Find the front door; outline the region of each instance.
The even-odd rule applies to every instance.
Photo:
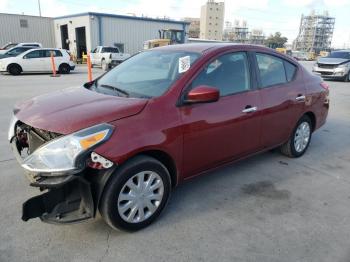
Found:
[[[202,85],[212,86],[218,88],[220,92],[220,98],[217,102],[209,103],[185,105],[179,109],[183,120],[184,143],[184,176],[188,177],[204,170],[245,155],[259,149],[260,143],[260,117],[258,111],[261,105],[259,91],[252,88],[248,57],[245,52],[235,52],[222,55],[213,60],[209,65],[204,68],[191,84],[190,89]]]
[[[44,52],[41,50],[36,50],[32,51],[23,56],[23,60],[21,62],[21,66],[24,72],[33,72],[44,71],[45,65]]]

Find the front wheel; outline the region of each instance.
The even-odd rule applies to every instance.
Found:
[[[344,82],[350,82],[350,70],[348,73],[344,78]]]
[[[137,156],[126,163],[112,176],[105,188],[99,206],[100,212],[105,221],[113,228],[129,231],[137,231],[151,224],[160,214],[169,199],[171,187],[170,176],[166,167],[160,162],[152,157],[144,156]]]
[[[281,150],[282,154],[286,155],[286,156],[295,158],[298,157],[302,156],[306,151],[310,143],[312,131],[312,124],[310,119],[308,116],[304,115],[298,122],[291,136],[287,142],[281,146],[280,150]]]

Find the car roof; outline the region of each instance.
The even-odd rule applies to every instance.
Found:
[[[244,50],[248,48],[248,47],[252,47],[257,48],[262,50],[273,51],[273,49],[268,48],[257,45],[244,44],[230,43],[188,43],[186,44],[170,45],[161,47],[157,47],[156,50],[173,51],[181,51],[196,52],[201,53],[222,49],[226,49],[227,47],[231,47],[235,49],[242,49]]]

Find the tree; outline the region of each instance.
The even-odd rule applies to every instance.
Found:
[[[276,32],[273,36],[272,33],[266,40],[266,45],[271,48],[276,49],[274,48],[280,48],[284,47],[285,43],[289,40],[288,39],[287,37],[282,37],[281,33],[280,32]]]

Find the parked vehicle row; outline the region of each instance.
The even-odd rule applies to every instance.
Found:
[[[16,56],[10,56],[0,59],[0,72],[7,72],[13,75],[18,75],[24,72],[52,72],[51,55],[53,55],[55,60],[56,69],[63,74],[67,74],[76,67],[70,55],[67,50],[62,49],[48,48],[43,48],[37,49],[29,48],[29,50],[23,52]]]
[[[31,43],[9,43],[5,45],[0,48],[0,54],[2,54],[8,50],[14,47],[29,46],[35,47],[38,48],[42,48],[42,44],[41,43],[33,42]]]
[[[146,227],[158,217],[168,202],[172,188],[185,181],[226,163],[242,159],[254,154],[279,147],[282,153],[290,157],[301,157],[309,146],[312,134],[325,123],[329,109],[328,87],[321,78],[310,73],[294,59],[267,48],[249,45],[229,44],[185,44],[165,46],[139,53],[95,80],[81,87],[62,90],[15,105],[8,137],[17,159],[28,175],[31,185],[47,191],[26,201],[23,205],[23,221],[38,217],[45,222],[66,224],[93,218],[98,210],[110,227],[133,231]]]

